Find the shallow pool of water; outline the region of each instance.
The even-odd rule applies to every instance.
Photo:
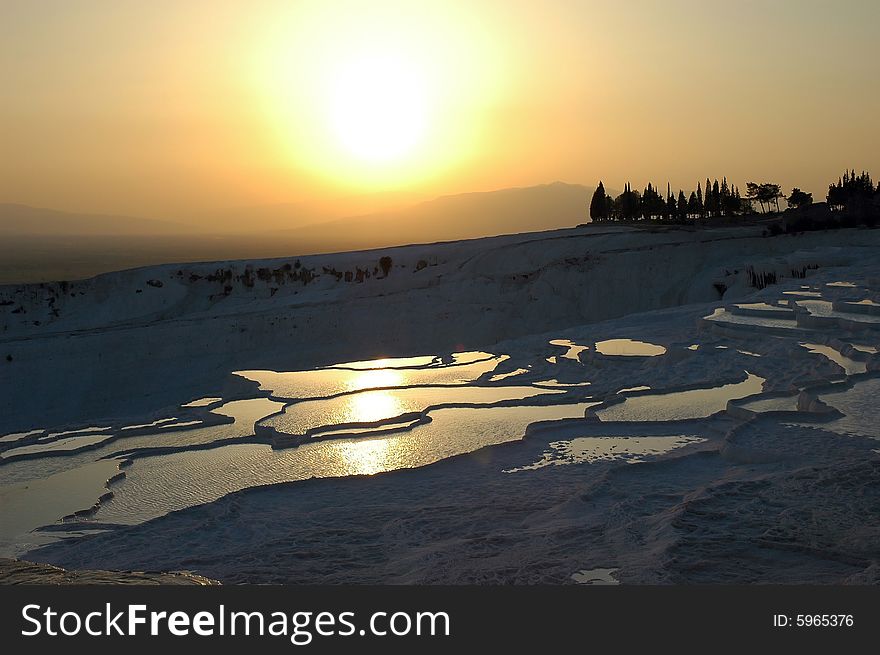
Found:
[[[786,319],[748,315],[734,314],[721,307],[714,309],[713,314],[703,317],[704,320],[720,323],[724,323],[749,326],[791,329],[797,328],[796,320],[792,319]]]
[[[126,430],[130,430],[147,428],[159,426],[170,423],[174,423],[179,420],[175,417],[168,417],[166,418],[158,419],[149,423],[144,423],[125,426],[121,428],[122,431]]]
[[[18,441],[27,437],[43,433],[43,430],[38,429],[24,432],[11,433],[1,436],[0,437],[0,443],[5,442],[11,442]]]
[[[261,370],[237,371],[237,375],[259,383],[261,389],[271,391],[275,396],[294,399],[301,398],[319,398],[342,393],[368,389],[436,384],[464,384],[494,370],[499,363],[508,359],[507,355],[471,363],[451,366],[406,369],[384,368],[366,368],[362,370],[335,369],[331,368],[302,371],[278,372]]]
[[[261,421],[261,424],[284,433],[298,435],[315,428],[350,423],[361,423],[382,421],[413,412],[421,412],[429,407],[446,404],[490,404],[508,400],[520,400],[554,392],[528,386],[500,387],[459,386],[455,387],[409,387],[400,389],[364,391],[332,398],[297,402],[285,408],[284,413]]]
[[[230,445],[206,451],[190,451],[138,460],[128,469],[126,481],[114,487],[115,497],[98,511],[96,519],[102,521],[136,523],[185,507],[214,500],[228,493],[249,487],[310,478],[372,474],[395,469],[422,466],[489,445],[522,438],[528,425],[538,421],[583,417],[586,409],[596,403],[580,403],[571,405],[441,409],[431,412],[432,422],[415,428],[408,432],[372,438],[336,439],[305,444],[293,449],[273,450],[268,446],[254,444]],[[487,463],[491,461],[491,452],[486,452]]]
[[[114,460],[92,461],[79,467],[25,483],[19,483],[0,486],[0,556],[14,556],[46,540],[30,533],[35,528],[52,523],[71,513],[91,507],[106,490],[104,486],[107,479],[116,473],[118,462]]]
[[[506,373],[502,373],[496,374],[490,377],[490,382],[495,382],[499,381],[524,374],[530,372],[525,368],[519,368],[512,371]]]
[[[821,297],[821,292],[809,290],[790,290],[788,291],[784,291],[783,294],[788,295],[798,296],[805,297]]]
[[[50,433],[41,439],[51,439],[64,436],[68,436],[90,434],[109,431],[111,428],[107,426],[93,426],[91,427],[55,432]]]
[[[393,358],[382,358],[334,364],[326,368],[337,368],[359,370],[366,370],[390,368],[420,368],[450,366],[466,364],[493,358],[493,354],[482,351],[469,351],[449,354],[443,357],[435,355],[429,355]]]
[[[0,454],[0,459],[6,459],[17,456],[26,454],[45,453],[62,453],[66,451],[74,451],[89,446],[100,443],[109,439],[110,435],[105,434],[97,435],[76,436],[58,439],[54,441],[42,443],[36,443],[7,450]]]
[[[706,417],[725,409],[729,400],[746,397],[761,392],[765,379],[749,373],[744,381],[711,388],[704,388],[661,394],[644,394],[627,397],[623,402],[599,410],[595,413],[602,421],[667,421]]]
[[[657,356],[666,353],[666,348],[662,346],[641,341],[629,339],[611,339],[595,343],[596,351],[607,356]]]
[[[204,398],[200,398],[181,405],[181,407],[188,408],[203,407],[222,401],[222,398],[218,397],[206,397]]]
[[[875,378],[856,383],[852,388],[819,394],[820,399],[826,403],[842,412],[844,416],[827,423],[822,424],[821,428],[848,435],[865,436],[880,440],[880,414],[878,400],[880,396],[880,379]]]
[[[559,388],[573,388],[589,386],[592,384],[588,381],[568,382],[560,382],[555,378],[538,381],[533,383],[536,387]]]
[[[588,346],[579,345],[568,339],[557,339],[549,341],[550,345],[558,346],[567,348],[566,352],[559,356],[559,357],[580,362],[579,354],[584,351],[589,350]]]
[[[162,447],[182,447],[207,444],[226,439],[253,436],[255,422],[283,408],[284,404],[264,398],[257,398],[230,402],[212,411],[234,418],[234,422],[191,429],[158,431],[130,436],[120,430],[118,439],[109,441],[109,435],[104,435],[108,443],[87,451],[44,458],[36,458],[9,462],[0,467],[0,479],[4,483],[23,483],[82,466],[103,457],[119,453],[127,453],[135,450]]]
[[[647,385],[641,385],[637,386],[631,387],[621,389],[616,392],[619,394],[643,391],[647,391],[651,389],[651,387]]]
[[[739,303],[735,304],[735,307],[740,309],[754,311],[781,314],[787,314],[791,313],[791,309],[782,307],[775,305],[776,306],[763,302],[756,302],[754,303]]]
[[[847,375],[852,375],[866,372],[867,368],[866,363],[852,359],[843,355],[832,347],[820,344],[810,343],[801,343],[800,345],[805,348],[811,353],[822,355],[835,363],[843,369]]]
[[[589,585],[618,585],[619,581],[614,577],[619,569],[615,568],[596,568],[594,569],[586,569],[575,572],[571,576],[572,581],[578,584]]]

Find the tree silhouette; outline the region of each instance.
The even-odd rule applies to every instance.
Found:
[[[718,205],[718,211],[720,215],[726,215],[734,213],[735,209],[732,202],[734,197],[733,188],[727,181],[726,177],[723,177],[719,188]]]
[[[687,214],[693,216],[698,217],[702,215],[702,204],[699,198],[695,192],[692,192],[688,200],[687,209]]]
[[[864,171],[857,176],[854,169],[849,172],[845,172],[836,185],[830,185],[826,199],[829,205],[835,209],[841,210],[852,204],[866,201],[874,195],[873,183],[869,174]]]
[[[682,222],[686,221],[688,214],[688,202],[683,191],[679,190],[677,205],[677,218]]]
[[[626,183],[624,192],[615,200],[615,208],[619,217],[625,220],[633,220],[638,214],[640,207],[640,200],[639,193],[631,189],[630,183]]]
[[[769,183],[763,183],[759,184],[752,182],[747,182],[747,197],[756,200],[760,203],[762,209],[762,213],[766,213],[765,204],[768,208],[771,204],[775,204],[777,212],[779,211],[778,199],[783,196],[780,185]]]
[[[728,187],[726,178],[723,179],[721,190],[721,205],[722,213],[726,215],[735,214],[742,210],[742,203],[738,188],[735,186]]]
[[[760,204],[762,213],[765,213],[763,201],[760,195],[760,188],[758,184],[753,182],[748,182],[746,186],[747,190],[747,197],[750,201],[753,200],[757,200]]]
[[[611,220],[614,215],[614,199],[610,195],[606,195],[605,220]]]
[[[797,188],[786,198],[778,184],[765,182],[747,182],[745,200],[738,187],[722,176],[721,180],[707,178],[705,187],[700,182],[692,192],[680,188],[676,195],[668,182],[665,198],[653,183],[649,182],[641,193],[633,189],[631,183],[625,183],[623,193],[614,198],[608,194],[601,180],[590,202],[590,216],[595,221],[654,221],[686,223],[709,217],[741,215],[755,213],[752,202],[758,202],[762,214],[780,211],[779,198],[785,198],[793,209],[813,203],[812,195]],[[880,183],[876,186],[868,172],[856,173],[854,169],[845,172],[836,183],[830,184],[827,199],[831,210],[846,210],[846,216],[841,219],[824,218],[821,210],[796,219],[797,229],[824,229],[844,225],[875,225],[880,219]],[[794,224],[790,222],[785,231],[790,231]]]
[[[791,195],[787,198],[787,202],[791,207],[798,208],[812,204],[813,200],[812,193],[807,193],[796,187],[792,190]]]
[[[708,216],[711,203],[711,184],[709,178],[706,178],[705,187],[703,188],[702,207],[702,211],[701,213],[704,218],[707,218]]]
[[[675,198],[671,191],[671,187],[669,183],[667,185],[667,192],[666,207],[665,218],[671,221],[675,219],[677,211],[676,202]]]
[[[666,203],[653,185],[649,182],[645,189],[641,199],[641,210],[640,215],[646,219],[652,219],[662,217],[665,211]]]
[[[777,184],[767,183],[761,184],[761,191],[768,202],[774,202],[776,206],[776,211],[779,212],[779,198],[784,198],[784,195],[781,190],[781,186]]]
[[[608,207],[605,189],[602,181],[600,181],[592,197],[589,210],[591,219],[594,221],[603,221],[608,218],[607,211]]]

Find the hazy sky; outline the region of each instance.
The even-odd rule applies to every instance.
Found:
[[[707,176],[727,176],[733,183],[770,180],[824,194],[828,182],[847,167],[872,169],[880,177],[879,1],[867,0],[466,1],[346,2],[143,0],[0,0],[0,200],[54,208],[179,218],[223,208],[289,202],[336,203],[336,199],[374,193],[390,199],[519,186],[560,180],[622,188],[624,181],[690,187]]]

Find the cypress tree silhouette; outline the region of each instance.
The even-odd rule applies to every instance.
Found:
[[[664,215],[666,204],[654,185],[650,181],[647,185],[641,198],[640,213],[641,217],[645,219],[653,219],[661,217]]]
[[[696,193],[692,192],[688,200],[687,209],[688,216],[700,217],[702,214],[702,203]]]
[[[624,192],[618,198],[620,206],[619,212],[622,219],[627,220],[633,220],[639,214],[640,206],[640,198],[638,192],[632,191],[630,183],[626,183]]]
[[[705,218],[708,216],[709,211],[711,203],[711,184],[709,178],[707,177],[704,189],[702,201],[701,216]]]
[[[739,188],[722,175],[722,180],[706,178],[706,187],[699,181],[695,190],[689,193],[680,188],[676,195],[668,181],[665,197],[652,182],[648,182],[642,192],[633,189],[630,182],[624,183],[623,192],[615,198],[608,194],[601,179],[592,196],[589,209],[591,219],[596,222],[607,221],[656,221],[682,223],[699,219],[755,213],[751,201],[758,201],[762,213],[780,212],[779,198],[785,198],[793,208],[811,202],[812,195],[796,189],[799,193],[787,199],[778,184],[748,182],[746,186],[748,202],[744,200]],[[846,171],[836,184],[829,185],[828,204],[835,209],[844,209],[850,201],[860,203],[860,215],[874,215],[873,198],[880,195],[880,185],[876,186],[867,171],[857,175],[854,169]]]
[[[826,199],[830,207],[839,210],[843,209],[853,204],[863,203],[871,198],[875,193],[871,177],[865,170],[858,177],[854,169],[849,172],[845,172],[836,185],[830,185]]]
[[[593,221],[603,221],[608,218],[607,211],[607,201],[605,189],[601,179],[594,193],[591,200],[589,209],[590,217]]]
[[[723,177],[720,189],[719,210],[721,215],[725,215],[729,213],[729,209],[731,193],[725,176]]]

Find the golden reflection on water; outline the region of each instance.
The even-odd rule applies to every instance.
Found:
[[[417,366],[429,366],[434,363],[437,357],[432,355],[421,356],[402,358],[385,358],[370,360],[363,360],[352,362],[348,362],[334,365],[337,367],[344,368],[363,369],[374,369],[400,367],[406,366],[410,367]]]
[[[345,385],[349,391],[356,391],[371,388],[400,386],[405,383],[405,375],[400,371],[392,369],[370,369],[360,372],[354,373],[345,381]]]
[[[365,392],[349,397],[347,409],[348,418],[346,422],[372,422],[404,414],[404,408],[395,391],[383,390]]]
[[[664,346],[631,339],[609,339],[595,343],[596,351],[604,355],[611,356],[654,356],[666,354],[666,349]]]
[[[403,453],[398,450],[396,440],[385,439],[381,439],[350,441],[340,442],[334,445],[338,451],[344,469],[343,475],[371,475],[383,471],[399,468]]]

